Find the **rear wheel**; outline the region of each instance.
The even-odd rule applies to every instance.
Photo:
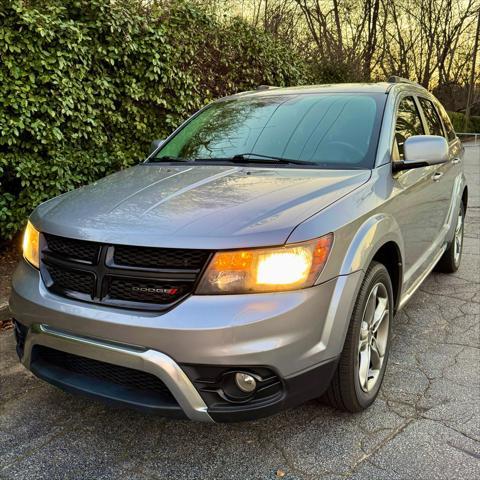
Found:
[[[330,386],[324,397],[331,405],[341,410],[357,412],[367,408],[372,404],[377,395],[383,380],[389,352],[391,327],[393,318],[393,291],[390,277],[384,265],[373,261],[366,274],[357,298],[341,356]]]
[[[461,203],[460,210],[457,217],[456,222],[454,237],[436,266],[435,270],[445,273],[453,273],[457,271],[460,265],[463,247],[464,229],[464,221],[465,213],[463,203]]]

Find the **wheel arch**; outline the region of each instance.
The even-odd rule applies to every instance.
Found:
[[[404,250],[404,244],[399,225],[392,216],[384,214],[376,214],[368,219],[359,227],[348,248],[345,257],[341,270],[341,274],[348,274],[360,270],[366,271],[373,260],[378,261],[386,267],[390,275],[394,292],[394,301],[395,309],[397,308],[401,295],[403,280]]]
[[[401,291],[403,275],[403,264],[399,247],[394,241],[388,241],[379,248],[375,253],[371,261],[376,261],[384,265],[388,272],[391,280],[394,299],[394,311],[396,311],[401,297]]]

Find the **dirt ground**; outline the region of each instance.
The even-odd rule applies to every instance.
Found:
[[[16,240],[3,248],[0,248],[0,310],[8,299],[10,292],[10,287],[11,277],[21,255],[20,240]],[[11,324],[10,319],[2,321],[2,317],[0,315],[0,330],[10,328]]]

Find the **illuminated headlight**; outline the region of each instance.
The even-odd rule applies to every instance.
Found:
[[[38,269],[39,267],[39,233],[33,226],[29,221],[26,228],[23,239],[23,255],[26,260],[33,266]]]
[[[306,242],[279,247],[221,252],[216,253],[203,276],[197,290],[197,294],[225,294],[282,291],[309,287],[314,284],[326,262],[333,242],[333,234],[329,234],[322,237]]]

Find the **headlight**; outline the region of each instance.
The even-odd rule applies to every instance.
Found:
[[[215,254],[201,280],[197,289],[197,294],[227,294],[280,291],[298,289],[312,286],[326,263],[333,241],[333,233],[307,242],[287,245],[279,247],[219,252]]]
[[[32,265],[37,268],[39,268],[39,233],[33,226],[29,221],[26,228],[24,235],[23,242],[23,254],[25,259]]]

